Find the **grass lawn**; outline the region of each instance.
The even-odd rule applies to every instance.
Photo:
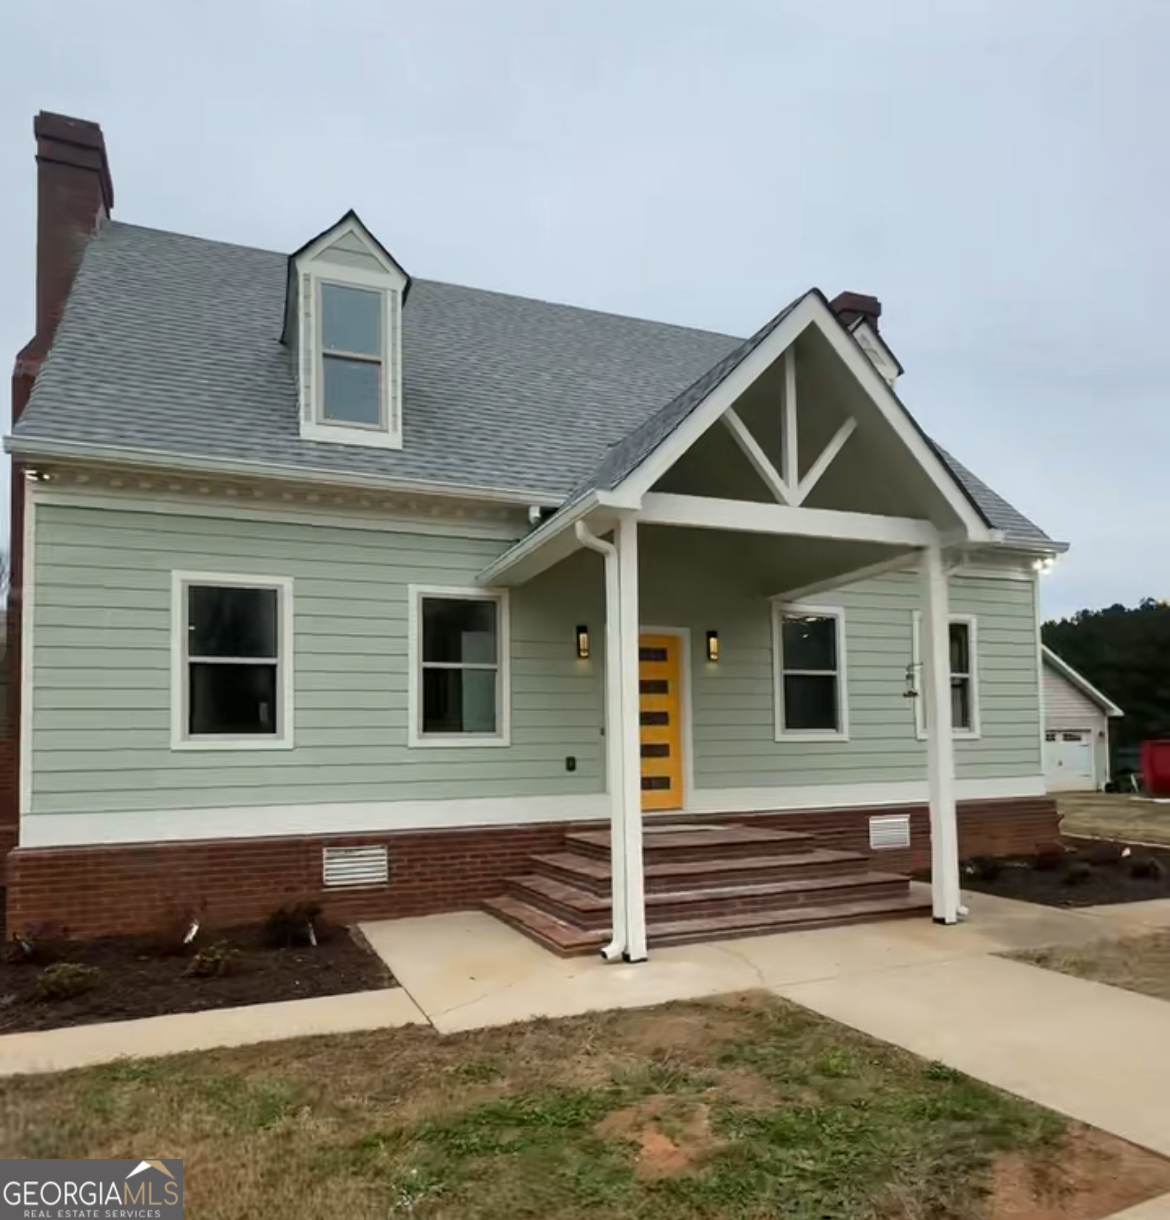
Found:
[[[180,1156],[185,1158],[186,1215],[194,1220],[270,1216],[332,1220],[401,1216],[455,1220],[570,1220],[609,1217],[679,1220],[706,1217],[800,1220],[943,1220],[948,1217],[1098,1217],[1170,1187],[1167,1162],[1068,1125],[1053,1114],[851,1031],[768,995],[752,995],[527,1024],[444,1037],[424,1027],[283,1043],[0,1082],[0,1157]],[[1077,1184],[1074,1171],[1094,1180],[1124,1181],[1126,1193],[1103,1196]]]
[[[1065,793],[1054,796],[1062,816],[1061,829],[1063,833],[1126,841],[1170,845],[1170,804],[1158,803],[1122,793]]]
[[[1119,987],[1170,1001],[1170,930],[1116,940],[1105,940],[1075,947],[1061,947],[1021,951],[1009,956],[1067,974]]]

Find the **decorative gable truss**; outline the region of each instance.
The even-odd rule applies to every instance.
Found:
[[[406,273],[352,211],[290,257],[284,340],[294,347],[301,437],[308,440],[383,448],[401,448],[403,432],[401,330],[402,307],[411,283]]]
[[[722,417],[722,422],[779,504],[797,507],[803,503],[857,428],[857,420],[851,416],[841,425],[802,478],[799,473],[797,401],[794,351],[789,347],[782,356],[784,374],[780,405],[781,419],[783,476],[776,468],[734,408],[729,406]]]

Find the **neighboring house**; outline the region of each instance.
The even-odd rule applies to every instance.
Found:
[[[678,937],[710,931],[677,913],[707,884],[704,911],[725,894],[710,845],[733,844],[748,910],[808,904],[810,923],[914,908],[899,872],[932,864],[934,918],[959,918],[958,854],[1028,850],[1056,834],[1042,763],[1036,570],[1063,549],[927,437],[892,390],[901,368],[879,332],[875,298],[806,291],[747,340],[413,278],[352,212],[289,256],[115,222],[105,143],[96,125],[43,113],[36,121],[39,174],[37,334],[18,359],[14,386],[12,700],[3,806],[10,926],[49,919],[86,933],[137,928],[194,905],[221,922],[256,918],[287,898],[318,894],[342,918],[448,911],[488,901],[516,922],[588,915],[594,948],[614,925],[609,954],[639,959],[668,914]],[[674,835],[641,833],[659,815],[691,817],[698,848]],[[828,835],[814,853],[776,828]],[[506,877],[532,868],[519,897],[503,895]],[[611,832],[567,840],[565,831],[591,823]],[[830,907],[831,891],[866,897]]]
[[[1050,648],[1043,645],[1044,711],[1044,765],[1049,791],[1102,790],[1111,777],[1110,762],[1109,720],[1123,716],[1123,711]]]

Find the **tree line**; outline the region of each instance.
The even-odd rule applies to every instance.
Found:
[[[1043,623],[1042,640],[1124,711],[1124,718],[1114,724],[1114,745],[1131,746],[1152,737],[1170,738],[1170,602],[1148,597],[1132,608],[1118,604],[1099,610],[1081,610],[1067,618]]]

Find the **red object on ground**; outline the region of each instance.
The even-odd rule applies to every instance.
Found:
[[[1147,740],[1141,744],[1141,759],[1144,784],[1147,793],[1154,797],[1170,797],[1170,740]]]

